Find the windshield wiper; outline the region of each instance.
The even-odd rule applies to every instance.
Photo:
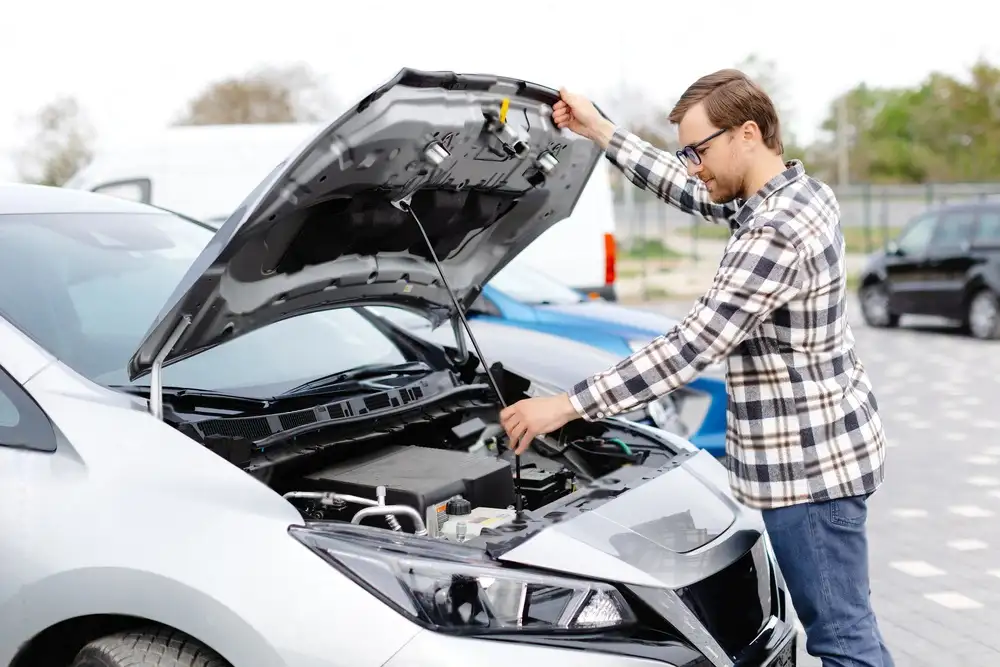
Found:
[[[346,383],[355,383],[360,381],[396,375],[426,375],[434,370],[427,364],[421,361],[394,364],[367,364],[342,372],[316,378],[279,394],[279,397],[284,397],[322,391],[332,388],[338,388]]]
[[[261,399],[215,391],[172,386],[162,387],[162,393],[164,397],[172,399],[188,399],[202,407],[215,407],[243,411],[265,409],[271,406],[272,401],[268,399]],[[149,398],[150,387],[141,385],[108,385],[109,388],[145,398]]]

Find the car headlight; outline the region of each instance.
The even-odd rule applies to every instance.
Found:
[[[692,432],[688,425],[683,421],[674,396],[671,394],[655,400],[647,404],[646,409],[650,418],[658,428],[686,437]]]
[[[690,433],[696,433],[701,429],[712,403],[712,396],[685,386],[669,394],[674,398],[679,421],[684,424]]]
[[[421,625],[437,631],[470,634],[486,634],[520,632],[589,632],[623,628],[635,624],[636,617],[619,591],[611,585],[503,567],[490,560],[480,549],[442,540],[345,524],[311,524],[304,527],[293,526],[289,530],[292,536],[398,611]]]

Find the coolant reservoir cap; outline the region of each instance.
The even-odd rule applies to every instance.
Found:
[[[448,500],[446,507],[446,513],[450,516],[461,516],[471,514],[471,503],[466,499],[458,497]]]

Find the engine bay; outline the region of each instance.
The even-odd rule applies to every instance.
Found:
[[[268,483],[295,505],[305,520],[346,522],[458,541],[488,543],[492,537],[509,537],[539,518],[539,511],[595,484],[607,489],[619,483],[623,468],[636,470],[624,478],[635,477],[640,471],[660,468],[677,456],[678,452],[626,424],[616,425],[581,423],[568,425],[559,438],[542,438],[522,455],[520,485],[522,515],[517,515],[513,452],[508,448],[506,434],[496,421],[487,421],[497,408],[458,414],[408,426],[357,447],[337,447],[337,456],[317,457],[313,466],[299,474],[278,470]]]
[[[284,496],[307,521],[344,522],[464,542],[475,540],[483,544],[528,529],[555,505],[573,495],[609,498],[627,489],[622,480],[640,477],[682,458],[680,449],[625,420],[572,421],[556,433],[537,438],[520,457],[520,484],[515,484],[515,457],[498,419],[501,405],[494,388],[482,381],[482,374],[445,370],[432,372],[416,380],[397,377],[399,384],[380,379],[377,392],[308,394],[224,415],[217,411],[183,410],[184,398],[175,400],[168,418],[175,426]],[[502,386],[508,404],[529,394],[528,385],[506,372]]]

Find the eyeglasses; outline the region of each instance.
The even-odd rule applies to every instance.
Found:
[[[728,128],[724,128],[717,131],[700,141],[686,146],[675,152],[678,158],[683,165],[686,161],[690,161],[694,165],[701,165],[701,155],[696,149],[726,132]]]

